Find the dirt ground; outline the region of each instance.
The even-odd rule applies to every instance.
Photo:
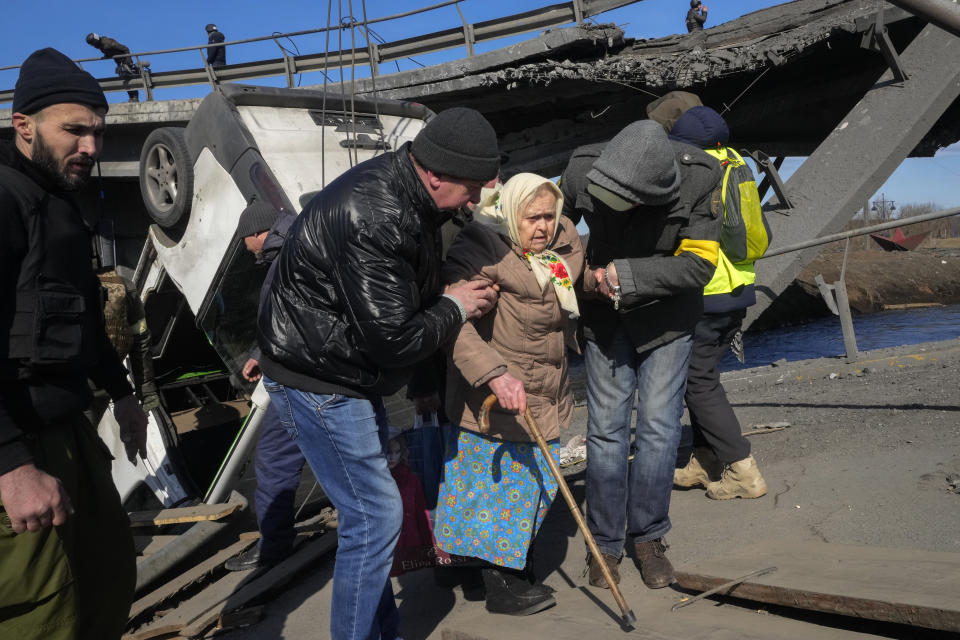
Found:
[[[960,552],[960,495],[953,492],[947,476],[960,472],[960,339],[864,353],[858,362],[822,359],[728,373],[723,380],[745,431],[755,426],[785,420],[790,428],[751,437],[753,452],[768,483],[769,494],[756,500],[710,501],[701,490],[673,491],[669,555],[679,570],[706,559],[729,553],[755,541],[775,539],[788,548],[791,542],[808,540],[920,550]],[[401,576],[395,583],[405,640],[440,638],[450,640],[553,637],[557,640],[623,636],[609,592],[585,587],[583,542],[564,503],[557,501],[542,529],[536,555],[537,571],[557,591],[558,607],[525,619],[486,614],[482,601],[434,584],[430,570]],[[730,600],[707,601],[673,615],[669,609],[683,594],[674,589],[646,590],[628,558],[621,567],[624,593],[641,622],[630,636],[646,638],[937,638],[946,636],[913,628]],[[249,628],[228,635],[238,639],[325,637],[329,622],[332,560],[327,560],[269,602],[266,619]],[[569,468],[571,487],[582,507],[584,474],[582,468]],[[586,407],[579,407],[571,432],[585,432]]]

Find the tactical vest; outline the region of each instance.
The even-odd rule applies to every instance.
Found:
[[[770,230],[762,211],[754,175],[738,153],[729,147],[720,147],[715,149],[705,149],[705,152],[717,159],[725,169],[721,194],[724,210],[724,219],[721,233],[718,266],[714,276],[704,289],[704,296],[733,293],[754,284],[756,277],[753,263],[765,253],[769,245]]]
[[[100,320],[100,312],[88,313],[89,302],[84,292],[89,292],[91,275],[89,258],[82,260],[82,252],[90,251],[90,236],[79,214],[68,204],[52,212],[50,195],[21,172],[0,165],[0,184],[17,199],[27,242],[27,251],[21,262],[16,287],[14,311],[6,345],[0,344],[0,358],[18,361],[21,368],[18,377],[29,377],[30,371],[39,368],[68,372],[81,371],[94,360],[94,345],[89,344],[90,329]],[[64,215],[76,217],[64,226],[62,219]]]

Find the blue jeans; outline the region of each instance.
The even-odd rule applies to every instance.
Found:
[[[402,501],[397,485],[389,471],[384,453],[387,436],[386,418],[382,402],[337,395],[311,393],[282,385],[264,376],[263,381],[278,419],[296,441],[324,491],[338,511],[338,546],[333,582],[331,636],[334,640],[394,640],[398,635],[399,618],[389,578],[395,545],[399,537],[402,520]]]
[[[265,561],[280,561],[291,554],[295,537],[294,520],[295,494],[300,482],[302,469],[305,461],[298,445],[278,419],[277,410],[270,404],[263,419],[255,457],[255,472],[257,483],[255,494],[255,508],[258,528],[261,535],[259,545],[261,559]]]
[[[587,342],[585,356],[588,407],[586,493],[588,525],[601,552],[618,557],[622,554],[626,533],[636,542],[655,540],[670,530],[669,507],[677,449],[681,433],[681,420],[688,365],[692,347],[691,335],[686,335],[644,353],[637,353],[631,341],[622,329],[618,329],[611,343],[605,347],[591,341]],[[630,422],[635,396],[637,396],[637,411],[634,460],[629,462],[631,433]]]

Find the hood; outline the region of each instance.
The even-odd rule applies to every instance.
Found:
[[[12,141],[3,140],[5,141],[0,142],[0,165],[9,167],[15,169],[20,170],[20,155]]]
[[[729,139],[729,129],[727,124],[720,114],[710,107],[700,106],[688,109],[677,119],[669,133],[670,139],[690,144],[699,148],[712,148],[718,145],[725,146]]]
[[[13,141],[2,141],[0,144],[0,165],[6,166],[19,172],[25,175],[46,191],[53,192],[59,192],[56,188],[45,175],[27,158],[17,149]]]

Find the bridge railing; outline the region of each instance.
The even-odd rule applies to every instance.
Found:
[[[483,22],[468,23],[460,12],[462,26],[390,42],[378,43],[370,37],[369,25],[455,5],[459,13],[459,0],[449,0],[428,7],[390,16],[360,21],[351,18],[342,24],[328,27],[226,42],[221,45],[231,47],[271,40],[280,48],[282,57],[217,67],[208,65],[203,51],[209,44],[170,49],[132,53],[128,56],[140,70],[139,76],[125,80],[115,77],[97,79],[105,92],[145,90],[147,100],[153,100],[153,90],[204,84],[216,85],[222,82],[241,81],[270,77],[285,77],[287,86],[293,88],[297,74],[368,65],[372,76],[378,76],[380,64],[419,55],[463,47],[468,57],[474,55],[475,44],[573,23],[582,24],[586,19],[607,11],[635,3],[640,0],[573,0]],[[279,40],[300,36],[353,29],[360,29],[364,41],[362,45],[348,49],[300,55],[290,55]],[[155,59],[159,56],[196,50],[200,52],[202,67],[167,71],[154,71],[151,65],[142,63],[143,57],[150,56]],[[13,96],[13,88],[0,92],[0,104],[11,103]],[[101,58],[83,58],[75,61],[80,63],[103,60]],[[16,70],[20,65],[0,67],[0,71]]]

